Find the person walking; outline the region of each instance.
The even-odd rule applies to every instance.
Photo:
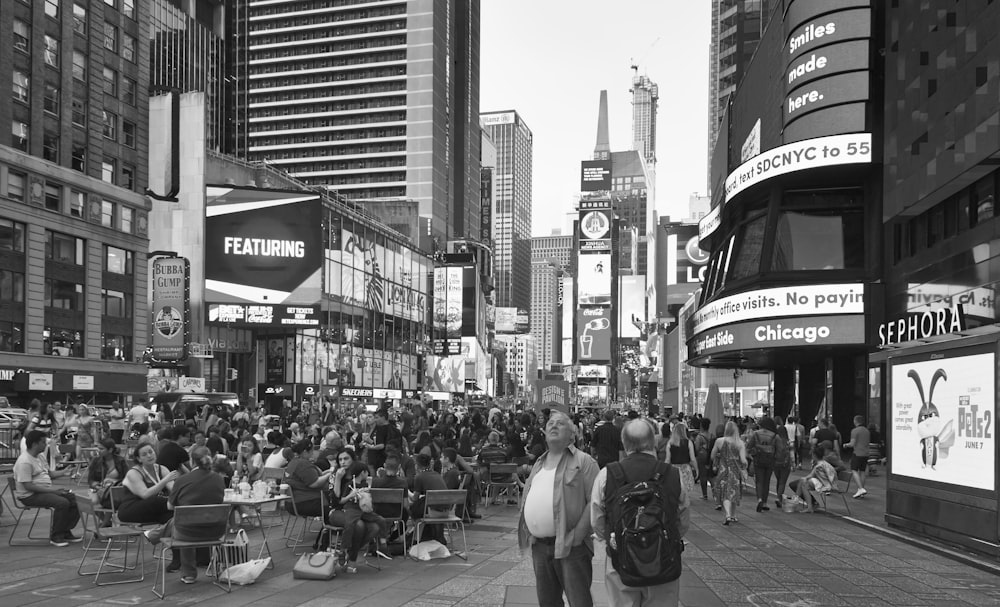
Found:
[[[724,525],[729,525],[739,521],[735,515],[740,502],[743,481],[747,467],[746,448],[739,435],[739,429],[735,422],[729,421],[725,426],[723,437],[717,440],[712,450],[711,457],[717,471],[716,481],[713,485],[713,491],[722,504],[725,517]]]
[[[757,502],[757,512],[768,511],[767,501],[771,476],[774,468],[778,440],[774,420],[769,417],[764,417],[759,424],[759,428],[750,433],[746,445],[746,450],[751,459],[755,474],[755,482]]]
[[[644,479],[653,480],[658,464],[655,449],[655,429],[648,420],[630,420],[622,430],[622,442],[627,455],[619,464],[628,483]],[[610,607],[639,606],[658,606],[674,607],[679,604],[679,578],[659,584],[644,586],[629,586],[624,584],[610,557],[606,561],[606,588]],[[604,467],[598,474],[593,487],[591,499],[591,523],[595,534],[605,542],[609,541],[609,530],[614,528],[614,521],[608,521],[608,514],[612,506],[607,496],[614,497],[622,486],[614,478],[608,479],[609,467]],[[666,519],[677,526],[675,537],[679,540],[685,535],[689,527],[689,500],[687,492],[676,473],[679,467],[668,465],[665,477],[660,481],[665,499],[664,511],[673,506],[673,511],[666,512]],[[673,430],[682,424],[678,423]]]
[[[699,431],[694,440],[696,460],[698,467],[698,482],[701,488],[702,500],[708,500],[708,489],[711,449],[715,438],[710,434],[711,422],[709,418],[703,417],[699,419]]]
[[[593,454],[599,467],[602,468],[610,462],[619,460],[623,454],[623,447],[621,443],[620,431],[614,424],[615,415],[613,410],[607,410],[603,416],[603,420],[598,423],[594,431],[591,445]]]
[[[779,510],[782,509],[785,497],[784,493],[793,463],[795,450],[788,440],[787,429],[787,425],[776,424],[779,443],[783,441],[787,448],[777,450],[773,468],[776,482],[776,505]]]
[[[694,444],[687,438],[688,434],[687,424],[680,422],[676,422],[670,432],[670,437],[666,454],[666,463],[672,464],[679,472],[684,491],[688,494],[694,491],[696,458]]]
[[[525,496],[521,503],[518,530],[518,544],[522,552],[530,549],[536,581],[536,592],[540,607],[563,607],[563,593],[572,607],[593,607],[591,591],[593,546],[590,507],[592,491],[599,469],[593,458],[575,447],[575,427],[568,415],[560,411],[552,411],[545,427],[547,451],[537,459],[525,484]]]
[[[854,480],[859,489],[853,496],[855,499],[862,498],[868,493],[865,485],[867,477],[868,461],[870,453],[871,433],[865,425],[863,416],[858,415],[853,418],[854,426],[851,432],[851,440],[843,446],[854,449],[850,462],[850,466]]]

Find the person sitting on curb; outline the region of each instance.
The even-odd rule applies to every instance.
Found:
[[[79,542],[83,539],[72,534],[80,518],[77,502],[72,490],[53,486],[52,479],[71,474],[69,470],[51,470],[45,456],[39,457],[47,448],[47,433],[39,430],[30,430],[25,437],[26,450],[19,455],[14,466],[15,495],[25,506],[52,509],[52,518],[50,528],[50,542],[53,546],[64,547],[71,543]]]

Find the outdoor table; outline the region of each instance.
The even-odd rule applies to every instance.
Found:
[[[236,506],[245,506],[253,509],[257,519],[257,524],[261,531],[262,537],[262,545],[257,559],[262,558],[265,550],[268,556],[272,557],[267,538],[267,528],[263,523],[261,513],[262,507],[266,504],[278,504],[291,498],[287,495],[269,495],[261,498],[250,496],[246,497],[239,494],[224,497],[224,503]],[[273,560],[268,565],[268,569],[274,569]]]

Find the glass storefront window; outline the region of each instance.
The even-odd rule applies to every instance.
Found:
[[[864,220],[862,210],[851,210],[785,211],[779,217],[776,228],[771,270],[777,271],[862,269],[864,265]]]

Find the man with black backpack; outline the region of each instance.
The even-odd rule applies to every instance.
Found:
[[[595,534],[605,541],[607,548],[606,589],[610,606],[675,606],[679,604],[679,579],[682,567],[683,537],[689,527],[689,499],[680,481],[680,474],[673,466],[657,460],[655,453],[655,435],[653,426],[647,420],[638,419],[627,422],[620,435],[627,456],[620,462],[612,463],[600,471],[594,483],[591,502],[591,521]]]

